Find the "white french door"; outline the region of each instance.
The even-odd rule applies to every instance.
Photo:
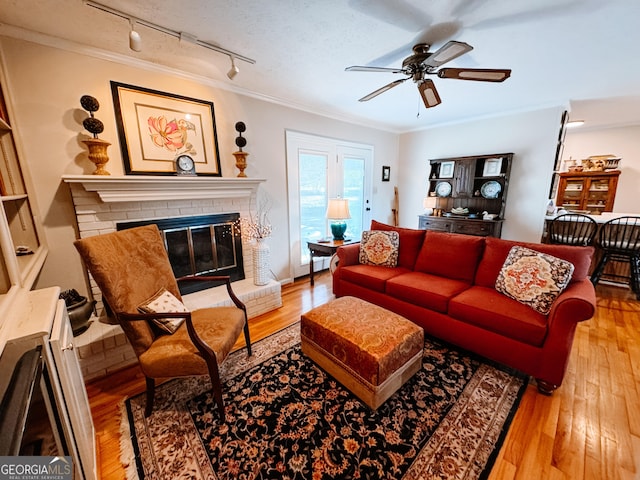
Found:
[[[317,240],[331,237],[328,221],[325,216],[328,199],[338,197],[348,199],[351,219],[347,220],[347,230],[344,238],[359,239],[363,230],[370,224],[371,171],[373,160],[373,146],[347,142],[295,132],[287,131],[286,136],[289,202],[290,244],[292,263],[291,269],[293,278],[309,274],[309,252],[307,246],[307,240]],[[315,269],[325,268],[329,259],[315,259],[318,264]]]

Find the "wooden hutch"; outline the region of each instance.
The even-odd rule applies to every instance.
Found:
[[[419,228],[423,229],[482,236],[500,237],[506,202],[510,171],[514,153],[501,153],[497,154],[446,158],[430,160],[430,167],[427,196],[435,199],[435,215],[419,215]],[[486,211],[496,217],[491,220],[485,220],[481,214]],[[456,214],[454,210],[467,208],[468,213]]]

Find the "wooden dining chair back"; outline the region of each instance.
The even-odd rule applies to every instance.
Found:
[[[593,244],[598,230],[598,225],[595,220],[586,215],[570,213],[557,216],[548,225],[548,243],[581,246],[585,246]]]
[[[632,290],[640,301],[640,216],[624,216],[608,221],[602,225],[598,234],[598,244],[601,250],[602,255],[591,277],[592,284],[596,285],[600,280],[606,265],[609,261],[629,262],[630,268],[630,275],[629,282]]]
[[[145,416],[152,413],[156,379],[200,375],[210,375],[213,396],[218,406],[221,421],[224,421],[224,409],[219,368],[243,331],[249,355],[251,355],[251,345],[245,305],[235,296],[228,276],[204,276],[175,278],[161,234],[155,224],[77,240],[74,244],[106,301],[135,351],[147,385],[147,400]],[[218,306],[190,311],[183,305],[177,280],[188,282],[205,281],[225,284],[233,306]]]

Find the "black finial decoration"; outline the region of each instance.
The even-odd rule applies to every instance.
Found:
[[[239,151],[242,152],[242,148],[246,146],[247,142],[246,138],[242,137],[242,133],[246,131],[246,125],[242,122],[237,122],[235,125],[235,129],[239,134],[239,135],[235,140],[236,145],[239,147]]]
[[[88,95],[83,95],[80,100],[80,103],[83,108],[89,112],[90,116],[83,121],[83,125],[86,130],[93,134],[93,138],[98,138],[98,134],[104,132],[104,126],[101,121],[94,117],[94,112],[99,109],[99,103],[96,98]]]

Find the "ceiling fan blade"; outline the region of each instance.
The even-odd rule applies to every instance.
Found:
[[[418,86],[418,89],[422,98],[426,108],[434,107],[441,103],[441,100],[435,86],[434,82],[428,79],[421,82]]]
[[[363,97],[359,99],[360,102],[364,102],[369,100],[381,94],[402,83],[410,78],[411,77],[400,79],[390,83],[378,89]]]
[[[473,69],[451,68],[443,68],[438,71],[437,74],[440,78],[451,78],[455,79],[494,82],[502,82],[511,76],[511,69]]]
[[[346,68],[345,67],[345,71],[356,72],[384,72],[399,73],[403,73],[403,70],[398,68],[377,67],[371,66],[351,66]]]
[[[458,57],[474,49],[473,47],[467,43],[455,41],[449,41],[442,47],[429,56],[423,63],[428,66],[433,67],[437,67]]]

